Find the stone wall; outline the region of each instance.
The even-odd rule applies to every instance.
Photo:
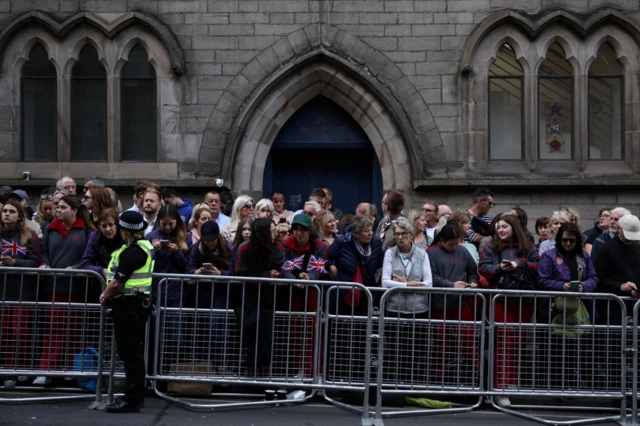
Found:
[[[347,76],[332,86],[333,93],[350,92],[345,82],[354,81],[363,87],[360,93],[348,93],[342,98],[363,114],[362,126],[371,123],[369,135],[386,170],[385,187],[402,189],[415,204],[427,195],[455,206],[466,206],[472,189],[481,183],[497,190],[499,203],[527,205],[533,211],[547,212],[565,203],[583,208],[589,217],[603,204],[640,205],[632,189],[640,180],[634,172],[616,176],[616,165],[586,170],[584,166],[568,177],[555,170],[535,170],[535,161],[523,165],[526,177],[519,170],[493,174],[470,168],[470,159],[474,159],[475,142],[467,108],[469,75],[461,73],[464,52],[480,25],[507,8],[533,21],[560,7],[585,22],[597,9],[610,8],[632,21],[640,20],[639,3],[631,0],[430,0],[351,0],[333,1],[231,0],[0,0],[0,30],[21,14],[38,9],[60,22],[86,11],[111,22],[125,12],[141,12],[158,20],[174,34],[185,60],[184,73],[176,76],[180,98],[176,138],[161,142],[162,167],[150,167],[148,171],[160,183],[171,183],[200,192],[220,176],[236,190],[257,193],[261,180],[259,159],[263,159],[284,116],[289,116],[298,105],[288,104],[306,80],[284,84],[322,59]],[[44,173],[32,172],[32,177],[51,180],[70,171],[76,176],[95,175],[96,166],[117,187],[126,187],[136,180],[132,170],[123,179],[115,166],[57,164],[39,168]],[[11,175],[0,173],[0,177],[10,181],[14,173],[21,173],[24,165],[13,161]],[[1,109],[0,124],[13,121],[9,111]],[[15,94],[3,86],[0,92],[7,99]],[[640,136],[629,142],[640,147]],[[43,185],[35,180],[27,185]]]

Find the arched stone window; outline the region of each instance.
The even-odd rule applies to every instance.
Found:
[[[97,52],[93,46],[87,45],[80,51],[79,60],[73,66],[71,85],[71,156],[73,161],[107,161],[107,78],[104,66],[100,63]]]
[[[463,108],[463,134],[468,154],[468,167],[472,176],[513,174],[525,180],[557,175],[577,180],[596,179],[603,175],[628,175],[640,172],[640,151],[634,142],[640,138],[640,128],[635,120],[625,118],[639,115],[640,95],[637,89],[636,76],[640,74],[640,63],[637,59],[640,48],[640,34],[637,23],[627,15],[611,9],[603,9],[586,18],[560,9],[541,14],[535,20],[511,10],[502,11],[488,17],[472,34],[464,50],[462,60],[461,100]],[[522,111],[522,155],[518,156],[516,139],[518,106]],[[517,87],[513,84],[522,78],[520,105],[516,105]],[[504,108],[507,89],[511,108]],[[521,65],[522,73],[516,72],[515,63]],[[510,73],[506,68],[509,62],[514,66]]]
[[[23,64],[21,75],[21,90],[20,94],[21,116],[21,126],[23,130],[21,134],[21,156],[23,161],[56,161],[57,157],[57,71],[49,59],[48,53],[41,44],[35,44],[30,53],[28,61]]]
[[[544,160],[568,160],[573,158],[573,68],[566,58],[565,52],[557,42],[549,47],[546,56],[538,71],[538,111],[539,159]]]
[[[609,43],[603,43],[599,50],[596,58],[589,68],[588,118],[589,128],[589,159],[619,160],[623,158],[623,122],[624,98],[623,94],[624,86],[624,69],[622,65],[617,59],[615,51]]]
[[[521,160],[523,156],[523,71],[521,66],[517,61],[510,45],[502,44],[495,60],[489,69],[489,133],[490,137],[489,146],[489,158],[493,160]]]
[[[120,99],[121,121],[121,160],[126,161],[155,161],[157,157],[157,100],[156,74],[154,68],[149,62],[145,49],[140,45],[136,45],[131,51],[127,63],[122,67],[121,80],[121,95]]]

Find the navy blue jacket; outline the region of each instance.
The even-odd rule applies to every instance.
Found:
[[[362,265],[363,271],[363,285],[370,287],[379,287],[377,272],[383,266],[384,253],[382,249],[382,240],[376,235],[373,236],[371,243],[371,255],[367,257],[362,256],[358,251],[355,245],[355,239],[349,232],[336,240],[329,248],[329,253],[328,257],[331,263],[337,267],[338,273],[331,279],[334,281],[349,282],[353,282],[358,264]]]

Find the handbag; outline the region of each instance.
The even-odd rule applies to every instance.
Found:
[[[571,314],[578,312],[580,308],[580,301],[578,297],[570,296],[556,296],[554,300],[554,308],[557,312]],[[578,281],[582,281],[583,271],[583,266],[581,257],[577,254]]]
[[[502,273],[497,283],[497,288],[504,290],[511,290],[532,291],[536,290],[536,280],[529,268],[523,269],[519,268],[514,269],[514,270]],[[499,265],[502,261],[502,251],[499,254]]]

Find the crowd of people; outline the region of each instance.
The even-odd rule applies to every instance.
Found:
[[[351,215],[332,205],[333,192],[328,188],[314,188],[300,211],[287,211],[285,194],[278,192],[257,201],[245,194],[233,198],[229,192],[210,191],[195,205],[172,187],[161,187],[148,180],[135,185],[132,210],[144,216],[144,236],[155,250],[155,273],[281,278],[300,280],[325,280],[361,284],[368,287],[397,287],[488,288],[556,291],[568,295],[584,292],[603,292],[640,299],[640,235],[640,220],[623,207],[603,207],[595,221],[581,219],[578,211],[569,207],[535,219],[535,236],[529,233],[527,212],[518,206],[493,216],[494,193],[481,187],[473,193],[470,208],[458,211],[427,198],[420,209],[407,209],[403,194],[392,189],[384,194],[380,216],[374,204],[362,201]],[[74,268],[92,270],[108,279],[110,256],[124,244],[117,227],[123,209],[117,194],[98,178],[86,179],[80,196],[73,178],[65,177],[53,188],[44,191],[34,212],[25,191],[1,186],[2,267]],[[163,287],[161,297],[167,307],[183,306],[188,299],[193,307],[224,308],[230,299],[240,303],[245,312],[236,310],[236,315],[246,315],[249,309],[261,308],[271,291],[258,285],[245,287],[240,300],[223,292],[204,291],[187,297],[179,279]],[[410,318],[453,318],[469,321],[474,316],[468,303],[454,298],[427,298],[424,293],[396,293],[385,309]],[[85,289],[56,281],[37,294],[16,275],[8,274],[0,290],[5,300],[95,302]],[[29,351],[29,339],[16,333],[29,321],[29,310],[4,310],[2,338],[16,342],[20,350],[0,361],[6,366],[14,367],[21,352]],[[494,385],[505,389],[518,381],[512,366],[518,344],[509,333],[498,334],[497,344],[505,348],[496,359]],[[44,370],[65,362],[63,349],[67,317],[46,322],[52,324],[45,337],[44,347],[52,348],[40,356],[39,367]],[[496,322],[527,322],[549,315],[553,308],[509,303],[496,308]],[[575,311],[593,321],[605,319],[610,325],[622,321],[614,306],[599,314],[593,306],[578,305]],[[333,308],[367,314],[358,291],[344,291]],[[294,298],[289,307],[298,311],[313,310],[317,300],[308,296]],[[156,300],[160,279],[153,279],[152,300]],[[497,398],[499,405],[510,406],[508,397]],[[33,384],[46,384],[49,378],[37,377]],[[181,330],[168,324],[168,329],[178,334]],[[565,296],[567,307],[575,298]],[[267,361],[252,359],[259,365]]]

